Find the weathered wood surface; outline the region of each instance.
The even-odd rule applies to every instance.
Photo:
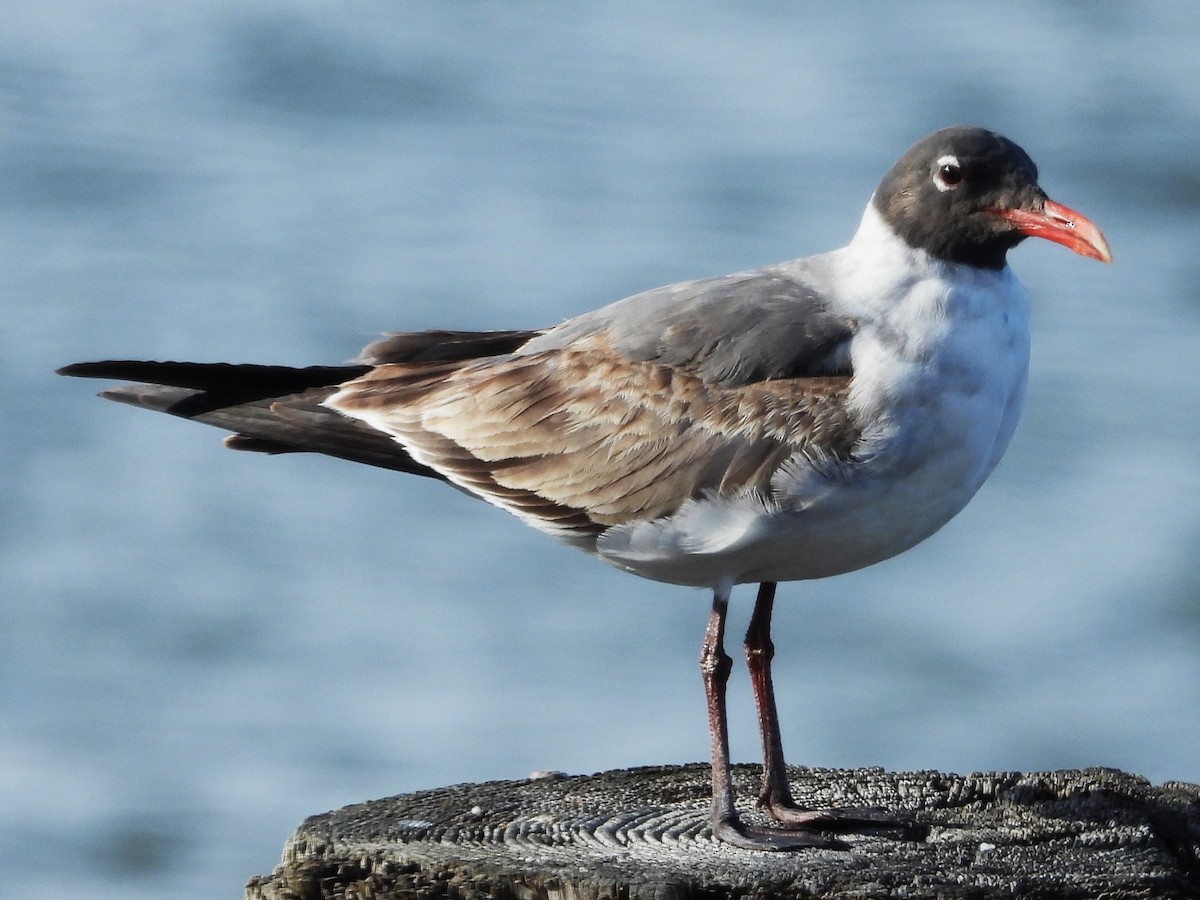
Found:
[[[590,900],[761,898],[1131,898],[1200,898],[1200,786],[1171,782],[1156,787],[1136,776],[1105,769],[1035,773],[980,773],[962,776],[931,772],[891,773],[876,769],[842,771],[795,768],[790,773],[797,801],[814,806],[879,806],[909,815],[929,828],[924,840],[898,840],[883,836],[845,836],[848,849],[769,853],[742,850],[711,841],[705,820],[709,799],[709,767],[692,765],[615,771],[586,776],[465,784],[360,804],[307,819],[287,843],[281,865],[271,876],[253,878],[245,889],[248,900],[316,900],[320,898],[444,898],[448,900]],[[741,797],[755,796],[758,767],[738,766],[735,775]]]

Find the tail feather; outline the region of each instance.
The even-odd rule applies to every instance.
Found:
[[[367,372],[369,365],[296,367],[115,360],[75,364],[59,370],[60,374],[81,377],[129,379],[141,382],[105,389],[100,397],[197,421],[233,432],[225,442],[232,449],[274,454],[304,452],[319,453],[379,467],[441,479],[438,473],[412,459],[400,444],[388,435],[321,405],[344,382]]]

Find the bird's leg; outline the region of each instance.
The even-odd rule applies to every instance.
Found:
[[[793,798],[787,777],[771,672],[774,647],[771,638],[771,623],[776,587],[775,582],[762,582],[759,587],[755,605],[745,638],[744,647],[758,715],[763,751],[763,772],[758,803],[778,822],[789,830],[806,829],[849,831],[860,827],[877,828],[899,827],[909,831],[911,824],[894,819],[881,810],[873,809],[842,810],[828,809],[805,809],[798,806]]]
[[[703,641],[700,662],[706,698],[711,747],[712,808],[710,816],[715,829],[718,822],[731,822],[737,819],[730,768],[729,755],[728,725],[726,711],[726,687],[733,663],[724,649],[724,635],[728,604],[728,590],[715,592],[712,609]]]
[[[724,649],[724,635],[729,593],[727,587],[715,590],[712,609],[702,647],[700,662],[706,697],[712,750],[712,801],[710,821],[714,837],[739,847],[762,850],[789,850],[804,847],[842,847],[841,843],[814,830],[784,830],[753,827],[740,821],[735,805],[731,773],[726,708],[726,687],[732,664]],[[782,756],[778,764],[782,771]],[[774,731],[778,742],[778,728]]]
[[[796,810],[787,777],[776,705],[774,697],[771,667],[774,651],[770,630],[776,587],[776,582],[762,582],[759,587],[753,612],[745,637],[744,648],[756,706],[762,743],[763,759],[762,781],[758,801],[776,820],[787,821],[790,812]]]

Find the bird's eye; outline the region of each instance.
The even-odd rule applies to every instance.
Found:
[[[963,170],[957,158],[953,156],[946,156],[937,160],[934,181],[939,191],[946,191],[956,188],[963,180]]]

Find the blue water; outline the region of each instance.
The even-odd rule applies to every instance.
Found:
[[[0,33],[0,492],[0,897],[235,898],[248,875],[270,871],[290,830],[306,815],[369,798],[461,781],[704,759],[707,745],[696,659],[708,602],[702,593],[637,581],[583,557],[440,485],[323,459],[258,457],[224,452],[215,431],[93,399],[93,385],[50,374],[68,361],[121,356],[291,363],[340,362],[382,330],[541,326],[646,287],[800,256],[845,242],[879,176],[917,136],[948,123],[981,123],[1010,135],[1035,157],[1050,195],[1090,215],[1109,236],[1117,262],[1106,268],[1039,241],[1012,256],[1036,308],[1030,409],[1004,464],[969,509],[942,533],[902,558],[848,577],[782,588],[776,629],[785,745],[793,763],[955,770],[1118,766],[1152,778],[1200,781],[1200,182],[1200,6],[1191,3],[805,4],[655,2],[601,4],[79,3],[14,4]],[[748,687],[740,672],[733,687],[733,753],[741,761],[758,755]]]

